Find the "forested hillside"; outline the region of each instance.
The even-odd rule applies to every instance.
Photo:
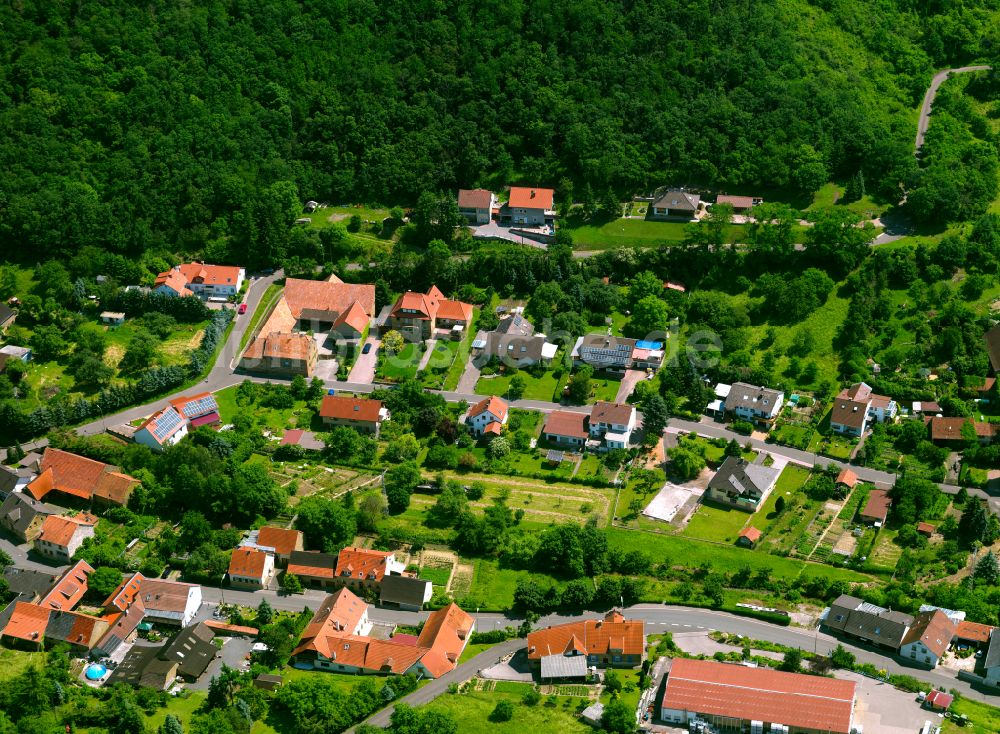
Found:
[[[21,1],[0,7],[0,245],[8,255],[45,259],[90,244],[129,253],[161,247],[206,251],[208,257],[258,263],[284,256],[286,226],[304,198],[408,203],[425,190],[520,181],[559,184],[564,196],[570,188],[625,193],[667,183],[810,192],[830,178],[863,172],[870,191],[893,192],[913,165],[914,111],[934,68],[994,54],[1000,35],[996,0],[956,2],[913,0],[526,0],[516,1],[285,0]]]

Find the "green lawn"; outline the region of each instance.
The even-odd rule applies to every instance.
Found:
[[[383,351],[380,355],[379,362],[375,376],[384,380],[397,381],[415,377],[424,351],[423,343],[406,342],[398,354],[390,356]]]
[[[682,535],[724,543],[734,543],[740,530],[751,520],[752,515],[733,508],[726,508],[702,504],[698,507],[684,531]]]
[[[286,429],[298,427],[309,430],[316,412],[304,401],[296,401],[292,408],[283,409],[265,408],[258,405],[239,407],[236,402],[236,392],[239,386],[235,385],[214,393],[219,409],[220,417],[223,424],[231,422],[234,415],[241,410],[249,412],[261,422],[263,426],[280,434]]]
[[[558,401],[560,396],[557,391],[561,389],[565,376],[557,379],[554,371],[546,371],[541,377],[536,378],[526,371],[521,370],[515,373],[511,372],[501,375],[481,377],[477,383],[475,389],[476,394],[502,396],[506,395],[509,383],[514,374],[521,374],[526,381],[526,386],[522,399],[546,401]]]
[[[632,710],[637,708],[641,694],[641,691],[638,686],[640,671],[628,669],[616,669],[615,673],[619,678],[623,685],[623,689],[620,695],[621,700]],[[612,695],[605,690],[601,694],[600,701],[605,704],[609,703]],[[632,684],[634,690],[624,690]]]
[[[37,663],[41,665],[45,665],[45,654],[28,652],[4,648],[0,648],[0,681],[16,677],[33,664]]]
[[[187,731],[190,726],[191,720],[206,698],[206,692],[192,691],[183,696],[169,697],[167,706],[156,710],[151,716],[145,716],[147,730],[154,731],[160,727],[168,714],[172,714],[180,720]],[[257,732],[265,731],[263,724],[259,723],[254,727]]]
[[[443,387],[445,381],[452,371],[452,367],[457,363],[461,364],[463,369],[467,359],[468,350],[463,348],[464,342],[445,340],[439,340],[435,344],[427,363],[420,373],[421,384],[426,388],[439,389]],[[464,353],[466,359],[459,361],[456,357]],[[457,375],[461,376],[461,370]]]
[[[271,309],[283,292],[283,286],[272,284],[267,288],[251,318],[250,324],[241,339],[240,349],[243,350],[249,341],[251,336],[258,327],[266,315],[270,313]],[[237,316],[236,318],[246,318],[246,314],[241,317]]]
[[[946,734],[958,734],[958,732],[967,732],[971,734],[994,734],[1000,731],[1000,708],[964,697],[955,701],[950,709],[953,713],[964,714],[970,718],[970,725],[963,728],[958,726],[953,720],[944,719],[942,731]]]
[[[591,382],[591,401],[603,401],[614,402],[621,384],[620,380],[611,377],[599,376],[595,376]]]
[[[519,570],[500,568],[497,561],[486,559],[475,559],[472,586],[469,596],[482,611],[501,611],[509,609],[513,601],[513,596],[517,580],[521,578],[533,578],[544,586],[554,583],[549,576]]]
[[[558,697],[552,706],[544,700],[532,708],[521,703],[522,691],[528,686],[520,686],[517,693],[507,691],[509,687],[498,684],[495,691],[476,691],[463,694],[447,694],[424,706],[425,710],[447,712],[455,719],[458,732],[473,734],[523,734],[527,732],[557,732],[561,734],[583,734],[594,730],[578,719],[577,712],[586,706],[586,700],[579,697]],[[499,700],[508,700],[514,704],[514,717],[508,722],[492,722],[488,718]]]
[[[434,586],[445,587],[450,579],[452,568],[441,567],[423,566],[419,572],[420,578],[431,581]]]

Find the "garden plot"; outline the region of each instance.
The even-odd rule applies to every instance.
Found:
[[[347,492],[367,485],[377,480],[378,476],[359,472],[339,467],[335,468],[320,465],[284,463],[271,468],[270,472],[280,486],[286,487],[293,482],[297,483],[296,494],[289,499],[293,505],[305,497],[317,494],[335,498]]]
[[[457,563],[457,556],[453,553],[447,551],[431,550],[424,550],[419,553],[417,560],[419,571],[419,577],[431,581],[433,585],[441,590],[446,590],[450,588],[453,572]]]
[[[494,497],[506,496],[508,505],[513,509],[523,509],[527,519],[545,523],[556,522],[585,522],[590,516],[609,517],[613,490],[593,488],[587,486],[550,483],[527,479],[498,478],[490,476],[477,475],[475,479],[486,484],[487,490],[482,500],[469,504],[482,510],[491,505]],[[452,476],[459,481],[466,481],[466,477]]]

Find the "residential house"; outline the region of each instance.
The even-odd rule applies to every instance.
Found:
[[[379,434],[382,422],[388,420],[390,416],[388,409],[384,407],[381,400],[330,395],[325,395],[321,404],[319,414],[325,426],[346,426],[354,429],[361,433]]]
[[[933,711],[943,712],[948,710],[954,701],[954,696],[937,689],[929,692],[923,703],[924,708]]]
[[[912,404],[912,410],[915,416],[932,416],[942,414],[942,407],[935,401],[914,401]]]
[[[955,417],[945,417],[935,416],[929,420],[930,430],[930,437],[932,441],[940,445],[946,445],[965,442],[969,440],[963,434],[963,428],[969,424],[974,432],[974,439],[981,444],[987,444],[991,442],[995,433],[995,425],[990,423],[975,421],[971,418]],[[970,432],[966,428],[966,433]]]
[[[828,630],[861,640],[894,651],[898,651],[908,631],[914,624],[915,620],[913,616],[901,612],[889,610],[849,595],[842,595],[833,602],[822,623]]]
[[[887,490],[875,488],[870,491],[866,504],[860,514],[861,521],[865,523],[879,528],[885,524],[889,510],[891,506],[891,498]]]
[[[269,550],[274,555],[275,565],[282,568],[287,566],[292,553],[297,551],[301,552],[304,548],[303,541],[303,534],[299,530],[268,526],[264,526],[252,533],[242,545]]]
[[[137,598],[141,601],[145,610],[145,618],[149,621],[186,627],[192,623],[202,603],[202,595],[201,586],[160,579],[143,578],[139,582]],[[129,584],[128,578],[123,584]]]
[[[789,732],[796,734],[855,734],[854,714],[857,683],[850,681],[707,660],[674,658],[666,679],[659,718],[672,725],[687,726],[697,721],[708,725],[712,731]]]
[[[125,320],[125,312],[117,312],[105,311],[100,314],[100,319],[103,324],[113,326],[119,326],[123,324]]]
[[[857,474],[852,470],[846,467],[839,472],[835,482],[835,486],[847,492],[849,492],[855,488],[859,480]]]
[[[553,224],[556,214],[554,210],[554,190],[545,188],[519,187],[511,187],[508,202],[504,212],[515,226],[520,225],[531,227],[541,227]]]
[[[395,330],[414,341],[418,341],[440,336],[458,339],[468,329],[473,317],[473,306],[467,303],[445,298],[442,292],[434,285],[425,294],[409,291],[402,293],[395,302],[386,320],[386,328]]]
[[[407,611],[419,611],[432,598],[433,590],[431,581],[410,576],[400,575],[384,575],[379,586],[380,598],[380,605]]]
[[[695,219],[701,206],[700,195],[687,192],[677,189],[672,189],[667,191],[653,202],[650,217],[656,219],[675,219],[690,220]]]
[[[339,552],[335,569],[335,576],[334,585],[339,586],[348,586],[352,588],[370,588],[377,587],[382,581],[383,577],[394,574],[401,575],[405,569],[404,565],[396,560],[395,553],[354,547],[346,547]]]
[[[987,351],[992,368],[995,373],[1000,373],[1000,325],[993,327],[986,332],[984,336],[984,340],[986,344]]]
[[[274,573],[274,556],[260,549],[249,547],[239,547],[233,551],[228,570],[229,585],[236,587],[250,589],[263,589],[267,587]]]
[[[25,487],[25,491],[38,501],[55,497],[74,498],[95,504],[127,505],[128,500],[139,481],[133,477],[119,472],[117,467],[54,448],[47,447],[39,463],[39,476]]]
[[[246,350],[240,360],[240,368],[249,372],[287,376],[292,375],[311,376],[319,357],[318,347],[314,339],[305,333],[281,332],[272,331],[257,337]]]
[[[34,477],[34,472],[27,468],[20,468],[4,465],[0,465],[0,502],[12,493],[21,492]]]
[[[593,407],[589,421],[589,434],[591,438],[604,441],[604,447],[608,449],[627,449],[636,425],[636,409],[632,405],[598,401]]]
[[[1000,629],[994,629],[990,634],[987,650],[983,658],[984,682],[989,685],[1000,687]]]
[[[56,574],[46,571],[39,571],[11,566],[7,566],[3,571],[3,581],[6,585],[8,593],[14,595],[14,601],[23,601],[31,603],[36,603],[49,593],[60,577]],[[10,617],[4,618],[0,612],[0,629],[5,626]]]
[[[67,563],[83,543],[84,539],[94,537],[97,518],[89,513],[80,513],[74,516],[49,515],[43,522],[40,533],[34,544],[35,551],[44,556]]]
[[[210,664],[221,652],[214,642],[215,634],[206,623],[200,623],[177,632],[166,644],[154,647],[134,646],[114,669],[107,682],[110,686],[120,682],[136,687],[152,688],[158,690],[167,690],[177,677],[193,682],[197,681],[205,672]]]
[[[996,627],[990,625],[962,620],[956,625],[953,640],[956,644],[972,646],[976,648],[981,648],[989,644],[991,634]]]
[[[288,563],[286,573],[293,574],[300,579],[303,585],[314,585],[324,588],[335,588],[343,584],[334,582],[337,559],[336,555],[311,551],[297,551],[291,552]]]
[[[153,414],[138,427],[133,435],[134,442],[145,446],[158,453],[162,452],[168,447],[174,445],[187,435],[187,422],[173,406],[168,406]]]
[[[32,348],[8,344],[0,348],[0,359],[4,364],[10,360],[18,360],[22,362],[27,363],[31,361],[33,353]]]
[[[554,677],[576,677],[559,675],[560,672],[574,672],[566,669],[566,663],[552,660],[546,665],[545,658],[558,657],[580,658],[576,666],[609,667],[634,668],[642,664],[645,650],[644,621],[635,619],[627,619],[617,610],[611,610],[602,619],[590,619],[552,626],[529,633],[527,639],[528,662],[530,667],[541,674],[545,666]]]
[[[498,435],[502,427],[508,423],[509,412],[507,403],[498,397],[492,396],[483,399],[470,408],[465,420],[474,436],[482,436],[488,433]]]
[[[762,534],[760,530],[751,526],[747,526],[741,530],[737,537],[736,544],[743,547],[753,549],[760,538]]]
[[[13,611],[6,625],[0,633],[0,639],[8,645],[31,650],[41,650],[44,646],[63,643],[69,646],[73,653],[86,655],[97,642],[106,632],[109,626],[108,622],[102,618],[71,611],[58,609],[19,601],[15,603]]]
[[[42,525],[46,517],[60,513],[60,509],[47,504],[35,499],[26,492],[16,492],[9,495],[0,506],[0,527],[9,532],[22,542],[30,542],[35,540],[41,531]]]
[[[874,394],[871,387],[862,382],[853,385],[841,391],[835,399],[830,421],[831,430],[837,433],[855,436],[862,436],[870,423],[874,421],[880,423],[894,419],[897,412],[897,404],[889,397]]]
[[[590,366],[595,370],[604,370],[616,372],[622,372],[632,367],[633,363],[632,356],[637,344],[636,340],[627,338],[613,336],[609,334],[588,334],[578,339],[572,352],[572,356],[575,366],[586,364]]]
[[[245,279],[245,270],[237,266],[222,266],[193,262],[175,266],[171,270],[158,274],[154,286],[154,290],[174,295],[183,295],[194,294],[205,298],[234,296],[238,294]]]
[[[746,512],[755,512],[762,504],[775,485],[780,474],[780,469],[751,463],[741,457],[728,456],[710,480],[703,498],[704,500],[734,507]]]
[[[732,415],[737,419],[748,421],[762,428],[769,428],[778,416],[784,403],[784,396],[783,392],[764,387],[760,387],[740,382],[732,384],[724,403],[725,412]]]
[[[750,213],[750,210],[764,201],[760,197],[719,194],[716,199],[716,204],[727,204],[732,206],[735,214],[745,215]]]
[[[480,225],[487,224],[491,221],[494,210],[498,208],[496,197],[492,191],[482,189],[465,190],[461,188],[458,192],[457,201],[459,212],[467,221],[471,225]]]
[[[15,323],[17,315],[17,312],[6,303],[0,303],[0,333],[5,333],[9,327]]]
[[[42,607],[55,610],[72,610],[82,599],[88,591],[88,578],[94,570],[87,562],[82,560],[77,562],[58,578],[42,596],[37,600],[37,604]]]
[[[189,428],[196,428],[204,426],[218,426],[221,422],[217,400],[211,393],[205,392],[189,396],[184,396],[169,400],[170,404],[188,424]]]
[[[931,668],[935,667],[948,649],[954,635],[956,626],[942,610],[919,613],[903,638],[898,652],[902,658]]]
[[[547,441],[562,445],[583,447],[587,442],[589,435],[587,424],[588,416],[583,413],[569,411],[555,410],[548,414],[543,429],[543,435]]]
[[[532,324],[518,313],[500,320],[494,331],[478,331],[471,344],[471,355],[475,364],[481,367],[495,358],[507,366],[521,368],[538,363],[548,364],[555,356],[559,346],[548,342],[544,334],[536,333]]]
[[[151,647],[133,646],[113,670],[106,681],[107,685],[124,684],[139,688],[148,688],[165,692],[171,687],[178,676],[178,662],[163,660],[158,655],[163,646]]]

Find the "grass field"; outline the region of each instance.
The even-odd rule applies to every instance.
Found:
[[[424,706],[425,710],[447,712],[454,718],[459,732],[473,734],[523,734],[527,732],[558,732],[562,734],[581,734],[594,731],[578,719],[576,711],[585,707],[587,701],[579,697],[558,697],[553,706],[544,700],[532,708],[521,703],[521,697],[527,686],[521,685],[512,691],[510,686],[501,686],[499,682],[493,691],[474,691],[463,694],[447,694]],[[508,722],[493,722],[488,719],[499,700],[508,700],[514,704],[514,717]]]
[[[552,579],[547,576],[519,570],[500,568],[497,561],[486,559],[475,559],[473,581],[469,596],[481,610],[505,610],[511,607],[517,580],[521,578],[532,578],[544,586],[552,583]]]
[[[558,400],[559,396],[558,392],[565,382],[565,374],[557,379],[554,371],[547,371],[537,378],[522,370],[515,373],[509,373],[502,375],[480,377],[475,387],[475,394],[504,396],[507,392],[510,381],[514,374],[521,374],[526,381],[526,386],[522,399],[549,401]]]
[[[34,653],[4,648],[0,648],[0,681],[15,677],[21,673],[30,666],[35,663],[44,666],[45,662],[45,657],[44,653]]]
[[[951,708],[952,713],[964,714],[970,718],[970,724],[964,728],[958,726],[952,719],[944,719],[942,731],[946,734],[956,734],[960,732],[967,732],[971,734],[994,734],[1000,731],[1000,708],[963,697],[955,701]]]
[[[275,432],[280,433],[289,428],[299,427],[305,429],[310,429],[315,412],[305,401],[296,401],[292,408],[284,409],[262,408],[256,405],[240,408],[236,402],[236,392],[239,386],[232,386],[219,391],[214,394],[219,407],[220,418],[223,424],[231,422],[234,415],[241,410],[245,410],[251,413],[261,422],[263,426]]]
[[[398,381],[415,377],[424,351],[424,345],[420,343],[406,342],[399,353],[391,356],[383,352],[380,357],[375,377],[393,381]]]
[[[683,532],[685,536],[725,543],[734,543],[739,532],[751,520],[752,515],[733,508],[716,507],[703,504],[698,507]]]

